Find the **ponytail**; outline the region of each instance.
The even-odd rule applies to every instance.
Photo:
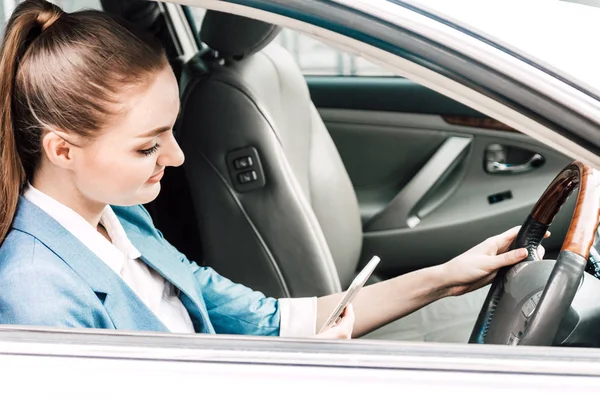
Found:
[[[25,170],[17,149],[17,144],[15,138],[15,83],[19,64],[31,42],[60,17],[62,11],[51,3],[33,0],[22,3],[16,8],[7,25],[0,53],[0,215],[0,243],[4,240],[10,229],[17,207],[20,190],[25,180]]]
[[[147,84],[155,73],[168,66],[164,50],[158,41],[128,24],[101,11],[87,10],[66,14],[57,6],[45,0],[26,0],[17,6],[6,27],[0,56],[0,244],[4,241],[11,227],[17,208],[20,192],[27,179],[31,179],[40,162],[42,132],[53,128],[83,136],[92,136],[106,126],[110,118],[119,112],[114,106],[119,94],[129,86]]]

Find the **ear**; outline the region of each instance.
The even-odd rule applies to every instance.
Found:
[[[55,131],[49,131],[42,136],[42,148],[48,160],[54,165],[58,167],[68,169],[72,168],[73,157],[73,153],[76,146],[65,139],[68,135],[64,133]]]

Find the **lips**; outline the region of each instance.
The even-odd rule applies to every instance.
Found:
[[[164,169],[152,176],[148,179],[148,183],[156,183],[160,181],[164,174]]]

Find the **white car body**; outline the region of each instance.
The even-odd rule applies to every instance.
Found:
[[[88,330],[67,330],[0,326],[0,392],[3,398],[120,399],[146,399],[189,398],[213,396],[241,399],[298,398],[326,398],[331,399],[366,398],[375,396],[435,398],[458,395],[465,399],[497,399],[535,397],[557,398],[564,396],[595,399],[600,391],[600,350],[576,348],[535,348],[486,345],[458,345],[357,340],[348,342],[226,336],[176,335]],[[600,157],[594,149],[585,148],[543,124],[500,102],[430,69],[352,37],[259,7],[249,7],[250,1],[186,0],[180,3],[245,15],[306,32],[347,51],[353,52],[499,120],[570,156],[600,168]],[[507,72],[518,82],[587,116],[591,122],[600,124],[600,102],[593,96],[519,58],[465,32],[397,4],[381,0],[333,0],[356,13],[364,13],[420,35],[479,61],[492,70]],[[455,1],[440,1],[427,3],[434,12],[436,5],[447,11]],[[575,72],[565,64],[558,67],[570,74]],[[179,7],[172,3],[166,7],[173,12]],[[194,52],[193,46],[183,45],[188,52]],[[175,21],[175,29],[185,29]],[[598,80],[589,84],[595,90]]]

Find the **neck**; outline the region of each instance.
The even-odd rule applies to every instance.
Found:
[[[43,168],[35,173],[31,183],[35,188],[70,208],[80,215],[97,230],[101,216],[106,204],[95,202],[88,199],[72,184],[72,180],[67,177],[60,177],[54,174],[45,173]]]

